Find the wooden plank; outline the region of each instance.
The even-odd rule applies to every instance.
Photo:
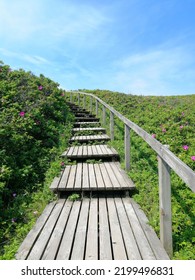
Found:
[[[85,259],[88,260],[98,260],[98,199],[91,199],[90,205],[89,216],[88,229],[87,233],[86,248]]]
[[[113,187],[114,188],[118,188],[120,189],[121,187],[119,181],[118,181],[116,176],[112,169],[110,164],[109,162],[105,162],[104,165],[111,180]]]
[[[57,190],[59,182],[60,182],[60,178],[58,177],[54,177],[54,178],[50,186],[50,190],[53,191]]]
[[[156,259],[156,258],[144,232],[141,225],[133,208],[129,199],[130,198],[122,198],[130,224],[137,242],[139,248],[140,254],[141,252],[142,259],[147,260]]]
[[[106,145],[99,145],[100,148],[103,155],[106,156],[107,156],[107,154]]]
[[[68,181],[66,186],[66,190],[73,190],[74,188],[75,177],[76,171],[76,165],[72,165],[70,171]]]
[[[44,227],[39,236],[30,253],[27,259],[30,260],[39,260],[44,252],[44,250],[51,236],[52,232],[59,217],[61,211],[64,204],[64,200],[62,199],[56,203],[56,204]]]
[[[129,171],[130,169],[130,128],[129,126],[125,124],[125,141],[124,139],[125,143],[124,142],[125,146],[125,167],[126,171]]]
[[[101,155],[102,153],[102,151],[99,145],[96,145],[97,155]]]
[[[170,257],[171,257],[173,253],[172,236],[172,221],[171,200],[171,187],[170,168],[167,164],[162,158],[158,156],[158,161],[159,181],[159,200],[160,220],[160,238],[163,245]]]
[[[76,231],[74,243],[72,251],[71,260],[83,260],[84,258],[85,246],[87,227],[88,218],[89,206],[89,199],[87,198],[85,198],[82,202],[78,223]]]
[[[95,178],[94,165],[92,164],[88,164],[89,179],[90,189],[92,190],[97,189],[96,176]]]
[[[162,245],[162,244],[158,238],[152,227],[149,224],[149,222],[145,214],[141,209],[139,205],[132,199],[130,199],[135,212],[136,212],[138,218],[146,235],[148,240],[150,243],[156,257],[156,259],[161,260],[168,260],[169,258],[169,257]]]
[[[130,177],[128,177],[125,171],[126,170],[124,170],[120,167],[120,163],[118,162],[113,162],[113,164],[115,164],[121,174],[122,174],[123,178],[126,182],[130,189],[134,189],[135,188],[135,184],[133,182]]]
[[[111,260],[113,259],[112,254],[112,249],[110,237],[110,232],[108,218],[107,208],[106,203],[106,199],[104,198],[99,198],[99,254],[100,260]]]
[[[105,186],[105,189],[113,189],[113,186],[110,178],[105,167],[103,163],[101,164],[99,164],[100,169],[102,174]]]
[[[91,148],[92,146],[92,153],[95,157],[97,154],[97,152],[96,145],[92,145]]]
[[[48,218],[51,214],[55,206],[56,202],[51,202],[53,203],[49,203],[45,208],[43,212],[36,222],[36,223],[34,226],[30,231],[20,246],[16,254],[16,259],[21,260],[22,260],[26,259],[33,245],[36,241],[46,222]]]
[[[60,242],[61,241],[64,229],[70,213],[73,201],[67,200],[66,201],[61,213],[54,230],[47,246],[45,249],[44,254],[42,258],[42,260],[54,260],[56,256]]]
[[[58,190],[62,190],[63,188],[65,191],[69,177],[70,172],[71,168],[71,166],[66,166],[61,178],[60,182],[58,186]]]
[[[87,163],[83,163],[83,170],[82,185],[82,189],[85,190],[85,189],[89,190],[90,188],[89,176],[88,165]]]
[[[125,246],[127,254],[129,260],[140,260],[142,259],[138,248],[137,243],[128,219],[127,214],[126,212],[122,201],[121,198],[117,197],[114,198],[118,215],[121,227],[121,229],[125,243]]]
[[[111,110],[110,113],[110,136],[112,142],[114,139],[114,114]]]
[[[117,214],[115,205],[114,200],[113,198],[107,198],[107,202],[108,208],[110,228],[111,234],[112,246],[113,250],[114,260],[125,260],[127,259],[126,250],[124,245],[123,238],[120,227],[120,225]]]
[[[129,188],[129,184],[128,183],[124,178],[122,174],[120,173],[119,168],[118,169],[114,162],[110,163],[109,164],[111,168],[112,168],[113,172],[115,175],[119,183],[121,188]]]
[[[87,145],[83,146],[83,156],[87,156],[88,154],[87,146],[85,146]]]
[[[93,155],[92,146],[90,144],[88,147],[88,156],[92,156]]]
[[[81,190],[82,188],[82,171],[83,173],[82,168],[82,163],[77,163],[77,167],[76,171],[75,178],[74,190]]]
[[[79,146],[77,154],[78,157],[81,157],[83,153],[83,146]]]
[[[94,170],[96,178],[97,186],[97,188],[102,190],[103,189],[104,191],[105,187],[103,179],[100,168],[99,164],[94,164]]]
[[[76,147],[73,146],[69,148],[67,154],[67,156],[71,156],[74,152],[74,148]]]
[[[74,235],[76,228],[78,217],[80,209],[81,201],[75,201],[73,204],[69,217],[68,221],[66,225],[63,237],[58,251],[56,259],[59,260],[69,260],[71,252],[72,244],[74,239]]]

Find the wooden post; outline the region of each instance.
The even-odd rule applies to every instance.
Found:
[[[125,124],[125,167],[126,171],[129,171],[130,169],[130,128],[129,126]]]
[[[93,105],[93,97],[91,95],[90,100],[90,113],[92,113]]]
[[[96,100],[96,115],[98,118],[98,100]]]
[[[70,93],[70,101],[72,104],[73,100],[73,95],[72,97],[73,93],[71,91]]]
[[[106,124],[106,109],[104,105],[103,104],[102,111],[102,125],[105,126]]]
[[[170,170],[171,170],[168,164],[159,156],[158,157],[158,162],[159,182],[159,197],[160,217],[160,238],[163,245],[166,251],[169,255],[171,257],[173,253],[172,242],[172,223],[171,202],[171,187]]]
[[[78,106],[80,106],[80,93],[78,93]]]
[[[110,111],[110,133],[111,141],[115,140],[114,139],[114,113]]]
[[[86,95],[84,95],[83,98],[83,107],[85,110],[86,106]]]

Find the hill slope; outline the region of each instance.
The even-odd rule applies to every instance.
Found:
[[[128,95],[115,92],[95,90],[93,91],[82,90],[96,95],[132,121],[136,123],[163,144],[169,145],[171,151],[175,154],[193,170],[195,170],[195,142],[194,138],[195,124],[195,95],[184,96],[164,97],[140,96]],[[157,157],[155,152],[138,136],[133,132],[131,132],[131,170],[129,174],[134,181],[139,192],[134,195],[135,200],[139,203],[144,210],[157,233],[159,233],[158,179]],[[172,174],[172,202],[173,226],[174,258],[183,259],[195,259],[195,195],[179,178],[176,174]],[[121,156],[122,160],[124,159],[124,125],[115,117],[115,139],[112,144],[117,149]],[[109,124],[109,115],[107,117]]]

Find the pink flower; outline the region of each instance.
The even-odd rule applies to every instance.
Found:
[[[154,134],[150,135],[154,138],[156,138],[156,134]]]
[[[166,132],[166,129],[164,128],[163,127],[162,132]]]
[[[185,145],[183,147],[184,150],[188,150],[189,148],[189,146]]]
[[[186,113],[182,112],[182,116],[184,116],[184,114]]]
[[[44,89],[42,88],[44,87],[40,85],[38,88],[40,90]]]
[[[184,126],[182,125],[181,124],[180,129],[183,129]]]
[[[191,158],[194,162],[195,160],[195,156],[191,156]]]
[[[61,162],[61,163],[62,168],[65,164],[64,162]]]
[[[25,112],[23,111],[22,111],[18,114],[22,117],[26,116],[25,115]]]

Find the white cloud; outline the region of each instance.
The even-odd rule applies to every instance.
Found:
[[[127,56],[127,57],[115,62],[115,81],[116,87],[120,87],[126,92],[137,94],[169,94],[178,91],[177,85],[182,82],[182,78],[186,77],[189,81],[195,73],[192,73],[190,67],[188,67],[191,62],[193,58],[188,54],[184,48],[176,47],[167,49],[159,48],[159,49],[143,53],[139,53],[134,55]],[[188,86],[186,83],[186,90],[188,90]],[[180,89],[184,91],[184,86]]]

